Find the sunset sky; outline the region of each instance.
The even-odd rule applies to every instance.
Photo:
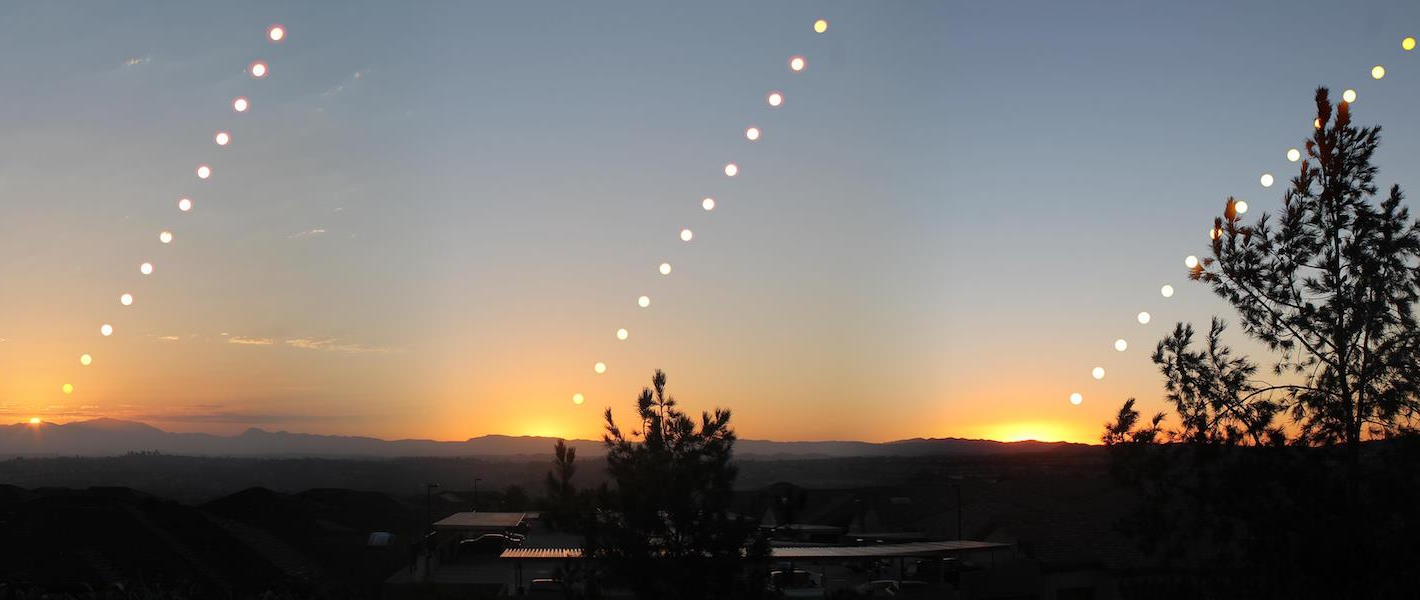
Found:
[[[1357,90],[1356,119],[1384,125],[1380,182],[1420,191],[1420,51],[1402,52],[1401,38],[1420,34],[1420,5],[1410,0],[1363,2],[890,2],[356,3],[331,12],[324,3],[23,3],[0,7],[0,424],[115,416],[178,431],[236,432],[252,426],[306,432],[449,439],[492,433],[598,437],[604,406],[625,414],[655,368],[667,370],[671,391],[691,410],[730,406],[742,438],[883,440],[943,436],[1091,441],[1123,400],[1136,395],[1148,412],[1162,408],[1160,378],[1146,357],[1177,320],[1203,323],[1223,306],[1185,278],[1184,256],[1206,253],[1208,228],[1230,194],[1250,202],[1249,218],[1274,209],[1295,166],[1284,155],[1308,134],[1315,86]],[[254,80],[245,69],[257,59],[270,63],[270,76]],[[264,38],[273,22],[290,32],[279,45]],[[803,73],[787,68],[792,55],[807,57]],[[778,109],[764,102],[772,89],[785,95]],[[251,99],[247,113],[231,110],[236,96]],[[231,145],[214,145],[216,131],[231,131]],[[212,165],[211,180],[194,177],[198,164]]]

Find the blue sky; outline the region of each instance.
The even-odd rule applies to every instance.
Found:
[[[690,407],[732,406],[743,437],[891,439],[918,436],[1094,438],[1099,424],[1130,395],[1157,409],[1160,387],[1146,353],[1176,320],[1203,321],[1223,308],[1184,278],[1183,256],[1206,252],[1206,230],[1230,194],[1261,212],[1278,206],[1281,186],[1259,187],[1260,173],[1291,174],[1284,152],[1307,135],[1314,87],[1356,88],[1358,120],[1385,125],[1380,178],[1415,190],[1420,141],[1417,58],[1399,40],[1420,31],[1420,6],[1405,2],[1126,3],[1026,2],[423,3],[419,4],[165,3],[40,3],[0,9],[0,189],[0,416],[140,417],[172,429],[235,430],[253,425],[325,432],[451,439],[489,432],[595,436],[602,406],[626,410],[654,367],[668,370],[673,391]],[[272,22],[287,25],[290,38],[275,46],[261,37]],[[272,75],[255,82],[243,70],[252,60],[268,60]],[[252,98],[248,114],[229,110],[236,95]],[[215,168],[207,183],[191,176],[198,162]],[[217,129],[232,131],[230,148],[210,143]],[[197,202],[190,215],[172,208],[182,194]],[[803,74],[785,68],[796,53],[809,59]],[[783,91],[784,107],[765,106],[768,91]],[[172,247],[155,242],[161,228],[178,235]],[[108,340],[94,334],[103,321],[120,330]],[[752,144],[741,133],[752,124],[765,134]],[[720,173],[729,160],[743,169],[733,180]],[[1170,301],[1157,295],[1164,282],[1180,289]],[[1367,76],[1378,62],[1389,70],[1381,82]],[[135,307],[118,307],[121,291],[137,296]],[[87,351],[96,363],[81,370],[74,357]],[[1149,327],[1133,321],[1140,309],[1155,315]],[[1109,349],[1118,336],[1132,344],[1125,354]],[[817,17],[832,24],[822,36],[810,30]],[[156,264],[153,277],[138,276],[140,261]]]

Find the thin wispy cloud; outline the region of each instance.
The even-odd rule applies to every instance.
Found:
[[[125,67],[133,67],[145,64],[151,61],[151,56],[144,56],[142,57],[131,57],[126,59],[123,63]]]
[[[227,342],[230,344],[246,345],[267,346],[273,345],[275,341],[269,338],[258,338],[238,336],[233,336],[228,338]]]
[[[288,236],[288,239],[295,240],[321,235],[327,233],[327,230],[322,228],[316,228],[295,233]]]
[[[398,352],[397,348],[370,346],[353,343],[346,343],[334,338],[315,339],[311,338],[296,338],[285,340],[285,345],[299,349],[325,351],[353,354],[387,353]]]

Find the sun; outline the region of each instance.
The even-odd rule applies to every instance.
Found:
[[[38,425],[42,423],[41,417],[32,417],[27,421],[32,425]]]

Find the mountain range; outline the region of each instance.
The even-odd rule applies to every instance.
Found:
[[[104,418],[60,424],[48,423],[0,426],[0,457],[33,456],[108,456],[139,452],[200,456],[360,457],[375,458],[421,457],[503,457],[549,455],[557,438],[526,436],[485,435],[461,441],[441,441],[421,439],[386,440],[368,437],[307,434],[251,428],[235,436],[169,432],[141,422]],[[1059,442],[1008,442],[952,438],[917,438],[887,442],[737,440],[736,455],[747,458],[907,456],[1017,454],[1084,445]],[[603,454],[600,440],[566,440],[583,457]]]

